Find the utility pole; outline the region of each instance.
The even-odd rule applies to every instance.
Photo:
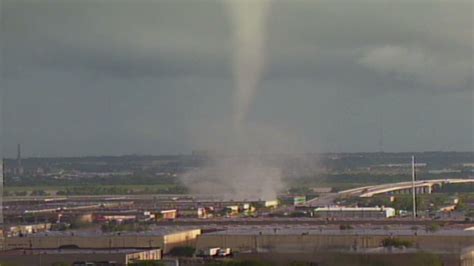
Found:
[[[22,163],[21,148],[21,144],[17,144],[17,166],[16,171],[18,176],[22,176],[24,172],[23,166]]]
[[[416,197],[415,180],[416,175],[415,162],[415,156],[412,156],[412,191],[413,209],[413,219],[415,220],[417,216],[416,211]]]
[[[384,138],[383,140],[384,134],[383,127],[380,127],[379,136],[379,152],[382,153],[384,152]]]

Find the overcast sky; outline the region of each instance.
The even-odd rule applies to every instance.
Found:
[[[28,0],[3,0],[1,8],[2,88],[2,138],[5,155],[15,155],[16,143],[22,143],[25,155],[49,156],[188,153],[192,150],[215,147],[215,141],[222,141],[231,118],[234,83],[232,72],[232,29],[228,11],[222,1],[178,0],[101,0]],[[268,134],[276,139],[262,145],[285,142],[294,152],[340,152],[379,151],[382,131],[384,151],[411,151],[444,150],[472,151],[474,142],[473,83],[473,1],[372,0],[280,1],[271,1],[266,23],[265,51],[266,63],[263,78],[249,112],[248,123],[278,134]],[[264,143],[270,138],[263,132],[258,139]]]

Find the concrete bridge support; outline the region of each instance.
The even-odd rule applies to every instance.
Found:
[[[424,187],[416,187],[415,189],[417,194],[424,194]]]

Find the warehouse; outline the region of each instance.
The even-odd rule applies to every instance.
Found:
[[[461,262],[460,266],[470,266],[474,265],[474,246],[470,246],[462,250],[461,255],[461,259],[460,257]]]
[[[15,236],[26,235],[35,233],[39,232],[43,232],[47,231],[51,229],[51,223],[41,223],[39,224],[24,225],[20,225],[10,226],[11,227],[5,226],[9,229],[6,232],[8,236]]]
[[[387,207],[323,207],[314,209],[314,215],[319,216],[325,218],[387,218],[395,216],[395,209]]]
[[[23,237],[8,237],[4,239],[4,246],[5,250],[20,249],[57,249],[63,247],[71,247],[83,249],[110,249],[137,248],[141,249],[146,248],[159,248],[165,253],[169,252],[173,247],[182,246],[194,246],[197,238],[201,233],[201,229],[184,229],[178,230],[171,228],[163,228],[159,230],[149,231],[140,233],[130,232],[125,232],[118,234],[90,232],[76,232],[72,234],[69,232],[54,232],[40,233]]]
[[[177,211],[176,209],[173,209],[169,210],[163,210],[161,211],[156,215],[157,219],[173,220],[176,219],[177,215]]]
[[[14,265],[46,265],[65,264],[69,265],[82,263],[82,264],[101,263],[101,265],[127,265],[132,262],[147,261],[161,260],[162,256],[162,253],[160,249],[37,249],[27,250],[13,250],[0,252],[0,261],[3,263],[14,263]]]
[[[402,229],[388,230],[376,227],[364,227],[351,230],[341,230],[335,227],[331,228],[319,229],[312,226],[297,228],[290,226],[274,227],[276,226],[242,227],[207,233],[199,236],[196,245],[197,250],[203,250],[214,247],[229,248],[236,253],[240,252],[297,253],[307,253],[324,252],[330,250],[349,250],[353,248],[360,250],[380,248],[383,240],[391,236],[412,242],[413,246],[425,251],[445,253],[460,254],[462,248],[474,246],[474,231],[452,230],[440,231],[436,233],[424,233],[420,231],[416,236],[411,229]],[[469,260],[471,254],[469,250],[465,250],[464,257]]]

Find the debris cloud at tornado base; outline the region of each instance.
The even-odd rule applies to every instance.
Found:
[[[264,159],[262,154],[269,154],[277,150],[283,151],[288,144],[286,136],[280,131],[265,125],[248,122],[248,114],[261,82],[265,64],[265,49],[266,27],[265,22],[269,12],[270,0],[228,0],[224,2],[228,12],[232,35],[232,66],[234,85],[232,117],[223,130],[225,136],[213,139],[212,149],[204,165],[195,170],[190,171],[182,177],[182,181],[191,193],[212,195],[226,200],[271,200],[276,199],[277,193],[283,188],[282,173],[278,164]]]

